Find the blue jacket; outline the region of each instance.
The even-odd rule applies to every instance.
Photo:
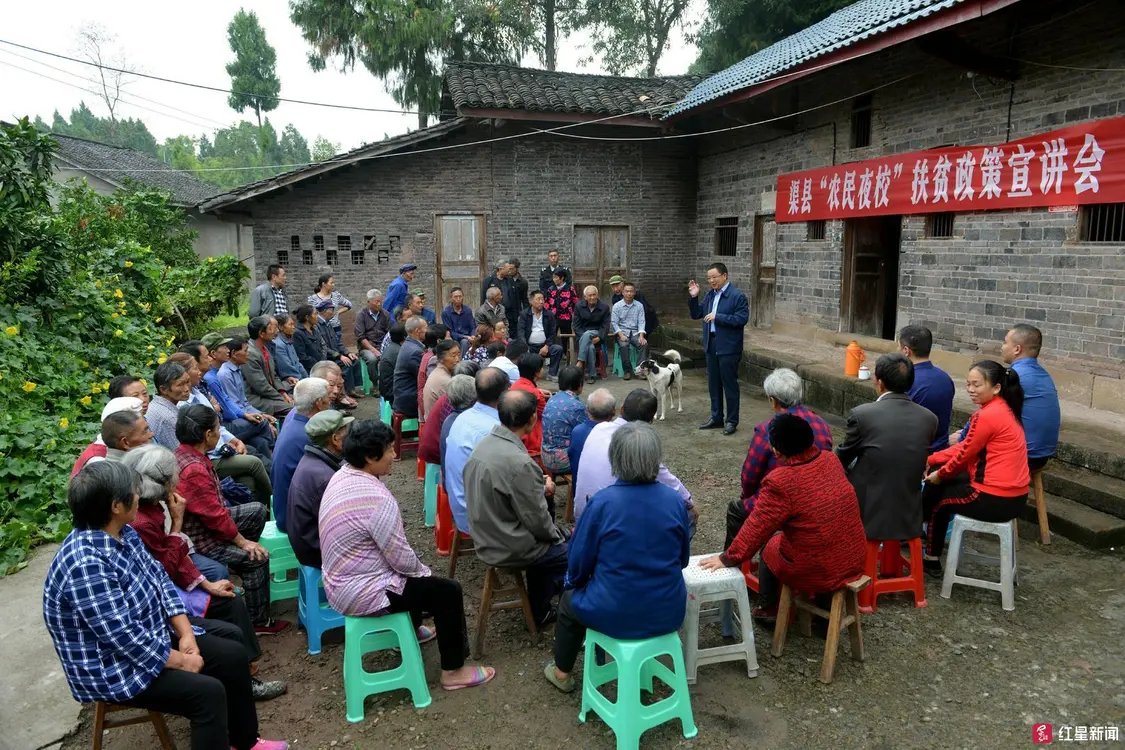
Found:
[[[699,320],[711,312],[715,294],[721,294],[714,323],[716,331],[712,334],[710,323],[703,323],[703,338],[704,350],[710,352],[709,344],[712,335],[715,337],[715,355],[741,355],[743,351],[743,330],[749,320],[749,307],[747,297],[729,281],[725,291],[709,290],[701,302],[697,297],[689,298],[689,309],[691,318]]]
[[[290,483],[294,473],[304,453],[305,447],[311,443],[305,432],[305,427],[310,418],[294,410],[289,417],[285,419],[279,432],[275,444],[270,478],[273,489],[273,517],[279,530],[285,533]]]
[[[211,369],[203,375],[203,380],[207,384],[209,392],[219,403],[222,413],[220,416],[223,422],[230,422],[234,417],[228,416],[237,412],[237,407],[231,404],[229,399],[219,379],[218,369]]]
[[[911,400],[932,412],[938,418],[938,426],[935,440],[931,446],[931,453],[948,448],[948,434],[955,391],[955,387],[951,377],[931,362],[927,361],[914,365],[914,383],[908,394]]]
[[[450,329],[451,337],[456,341],[475,336],[476,325],[473,310],[467,305],[463,305],[460,315],[454,311],[452,305],[448,305],[442,312],[442,322]]]
[[[566,587],[575,589],[571,603],[581,622],[591,628],[617,639],[636,639],[653,637],[677,631],[682,625],[686,610],[687,592],[682,573],[690,554],[690,519],[683,501],[674,490],[660,483],[634,484],[619,481],[592,496],[569,542],[569,558]]]
[[[1058,442],[1061,420],[1060,404],[1057,390],[1050,375],[1035,358],[1023,358],[1012,363],[1011,368],[1018,373],[1025,396],[1022,412],[1022,421],[1027,443],[1027,450],[1029,459],[1050,457],[1055,455]]]
[[[417,402],[418,392],[417,378],[421,362],[425,349],[421,341],[414,338],[408,337],[403,344],[396,361],[393,380],[392,403],[392,409],[410,419],[418,418],[418,406]]]
[[[405,305],[406,297],[408,293],[408,288],[407,281],[400,275],[391,282],[388,288],[383,305],[384,309],[388,311],[393,320],[397,312],[397,309]]]
[[[284,335],[279,335],[274,342],[275,365],[279,376],[283,378],[293,377],[299,380],[309,378],[308,371],[301,363],[293,340],[285,340]]]
[[[588,419],[586,421],[575,426],[572,432],[570,442],[567,450],[571,475],[575,479],[577,478],[580,458],[585,443],[592,429],[599,423]]]
[[[435,311],[431,308],[424,306],[421,313],[422,318],[429,324],[433,324],[436,323],[436,315]]]

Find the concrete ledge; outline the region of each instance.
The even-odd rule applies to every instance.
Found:
[[[1113,412],[1119,414],[1125,414],[1125,381],[1120,379],[1101,376],[1093,376],[1091,404],[1093,408]]]

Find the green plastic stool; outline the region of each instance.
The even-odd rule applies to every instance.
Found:
[[[372,385],[367,368],[367,363],[361,357],[358,364],[362,377],[363,392],[369,395],[372,389]]]
[[[382,422],[388,426],[390,426],[392,422],[392,408],[390,403],[387,399],[380,398],[380,418]]]
[[[435,527],[437,512],[437,490],[440,479],[441,466],[437,464],[426,463],[424,479],[424,526],[429,527]]]
[[[617,341],[615,344],[613,370],[614,375],[618,377],[623,377],[624,373],[622,363],[620,356],[620,350],[621,344]],[[636,350],[629,348],[634,372],[636,370],[637,360]]]
[[[398,613],[372,617],[345,617],[344,683],[346,699],[346,717],[349,722],[358,723],[364,720],[364,701],[368,696],[397,689],[409,689],[415,707],[420,709],[429,706],[432,700],[426,680],[424,666],[415,628],[408,613]],[[400,648],[402,661],[397,667],[385,671],[372,673],[363,669],[362,659],[367,652]]]
[[[299,576],[287,581],[289,571],[298,573],[300,565],[292,549],[288,536],[277,528],[276,521],[267,521],[259,541],[269,554],[269,568],[271,576],[270,587],[270,602],[274,602],[298,597],[300,584]]]
[[[589,628],[586,633],[582,699],[579,721],[585,722],[588,711],[593,710],[616,734],[618,750],[639,750],[641,735],[647,730],[674,719],[680,719],[684,738],[694,738],[699,731],[694,723],[684,664],[682,645],[677,632],[653,638],[637,640],[617,640]],[[641,704],[641,690],[653,692],[653,677],[658,677],[672,689],[673,695],[647,707]],[[617,702],[611,703],[597,688],[617,679]],[[599,667],[595,653],[599,647],[614,659]],[[670,655],[675,671],[669,669],[655,657]]]

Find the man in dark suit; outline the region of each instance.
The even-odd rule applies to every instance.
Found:
[[[929,410],[911,401],[909,394],[914,380],[914,367],[910,360],[901,354],[886,354],[877,359],[874,376],[877,401],[857,406],[848,416],[846,440],[836,451],[857,494],[867,538],[873,540],[908,540],[921,536],[922,512],[920,476],[925,471],[927,456],[938,429],[938,418]]]
[[[706,358],[711,409],[710,419],[699,427],[704,430],[722,427],[724,436],[736,432],[739,419],[740,394],[738,380],[738,369],[743,351],[743,331],[749,320],[748,297],[730,283],[727,267],[722,263],[714,263],[707,268],[707,279],[711,289],[700,303],[699,297],[700,287],[693,278],[688,284],[690,318],[703,320],[703,341]],[[724,421],[724,394],[726,405],[726,417]]]
[[[548,252],[547,258],[548,260],[548,265],[541,269],[539,276],[539,289],[545,293],[554,285],[553,277],[555,273],[561,269],[565,274],[564,278],[568,285],[571,281],[570,269],[560,263],[560,256],[557,249],[553,249]]]
[[[530,294],[530,307],[520,313],[518,325],[518,337],[528,344],[529,350],[533,353],[537,353],[544,358],[550,358],[550,365],[547,379],[553,381],[557,378],[562,359],[563,347],[557,343],[557,323],[553,314],[544,308],[544,293],[537,289]]]

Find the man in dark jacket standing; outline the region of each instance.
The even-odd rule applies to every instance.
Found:
[[[559,270],[563,271],[565,280],[569,284],[571,281],[571,273],[569,268],[561,264],[558,249],[553,249],[547,254],[548,264],[540,271],[539,278],[539,289],[545,293],[554,285],[553,276]]]
[[[880,356],[875,366],[874,379],[877,401],[857,406],[848,416],[847,436],[836,452],[857,495],[867,538],[871,540],[909,540],[920,537],[923,518],[919,473],[924,473],[931,444],[937,433],[939,420],[930,410],[911,401],[909,394],[914,381],[914,369],[911,361],[900,353]]]
[[[418,417],[418,374],[425,349],[422,341],[426,333],[427,325],[423,319],[415,317],[408,320],[405,325],[406,337],[396,363],[394,372],[392,409],[410,420]]]
[[[707,280],[711,289],[701,302],[699,298],[700,288],[694,279],[689,281],[689,310],[692,319],[703,319],[703,340],[706,357],[711,413],[709,420],[701,425],[700,430],[723,428],[723,435],[731,435],[736,431],[739,420],[740,394],[738,380],[738,367],[742,357],[744,329],[749,320],[749,307],[747,297],[730,282],[727,267],[722,263],[712,263],[707,270]],[[724,395],[726,408],[726,417],[724,422]]]
[[[304,430],[311,443],[306,447],[289,485],[287,534],[296,557],[301,564],[320,569],[322,562],[320,549],[318,519],[320,506],[325,488],[341,464],[344,439],[354,418],[333,410],[318,413],[307,421]]]

